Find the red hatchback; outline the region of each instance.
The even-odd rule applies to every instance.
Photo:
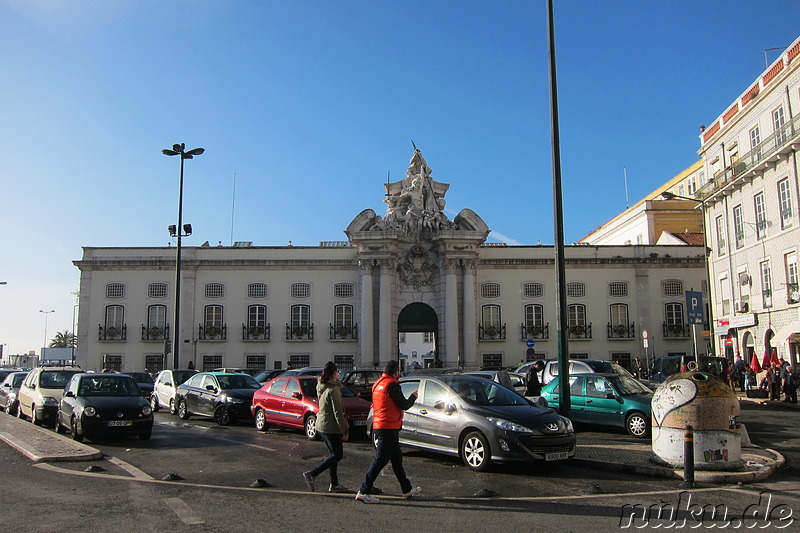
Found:
[[[318,376],[294,375],[292,376],[279,376],[269,381],[254,394],[251,411],[255,419],[256,430],[267,431],[271,425],[288,428],[303,429],[309,439],[317,439],[316,420],[319,409],[316,387]],[[366,420],[372,404],[354,395],[347,387],[343,387],[342,392],[345,413],[350,424],[351,433],[362,432],[366,433]]]

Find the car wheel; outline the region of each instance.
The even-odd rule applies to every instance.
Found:
[[[60,420],[60,416],[58,413],[56,416],[55,427],[55,429],[56,433],[60,434],[64,434],[66,432],[66,428],[61,424]]]
[[[640,412],[635,412],[628,415],[626,419],[626,429],[630,435],[639,438],[645,438],[649,431],[649,422],[646,416]]]
[[[7,414],[11,416],[15,415],[14,406],[14,402],[13,402],[9,399],[8,398],[5,408],[6,415]]]
[[[39,419],[36,415],[36,408],[35,404],[32,404],[31,409],[31,420],[34,424],[38,426],[42,426],[43,421]]]
[[[482,433],[475,431],[466,435],[461,444],[461,456],[463,461],[466,466],[475,471],[484,471],[489,468],[491,461],[491,451],[487,440]]]
[[[258,408],[255,415],[255,428],[259,431],[264,432],[268,431],[269,427],[266,417],[266,413],[260,408]]]
[[[178,402],[177,413],[179,418],[183,420],[188,420],[190,416],[185,400],[181,400]]]
[[[151,408],[153,412],[158,412],[160,408],[160,407],[157,395],[153,393],[150,398],[150,402]]]
[[[79,431],[77,425],[77,420],[74,418],[72,418],[70,427],[71,429],[71,433],[72,439],[78,442],[83,442],[83,435]]]
[[[310,440],[318,440],[319,438],[316,428],[316,420],[317,418],[315,414],[309,414],[306,419],[304,424],[305,432],[306,437]]]
[[[139,439],[142,440],[150,440],[152,433],[152,428],[149,429],[139,434]]]
[[[215,408],[213,417],[216,423],[221,426],[226,426],[230,425],[231,421],[230,411],[225,405],[220,405]]]
[[[174,398],[171,398],[169,402],[169,410],[170,414],[174,415],[178,413],[177,412]]]

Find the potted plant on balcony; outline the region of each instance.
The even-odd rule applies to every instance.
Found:
[[[292,328],[292,333],[294,337],[301,338],[307,333],[307,328],[302,326],[296,326]]]

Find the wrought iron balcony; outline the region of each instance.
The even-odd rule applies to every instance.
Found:
[[[592,339],[592,324],[590,323],[587,325],[577,325],[569,326],[568,331],[569,335],[569,339]]]
[[[219,326],[204,326],[199,323],[198,334],[198,340],[224,341],[227,337],[227,325]]]
[[[141,340],[146,341],[162,341],[170,338],[169,331],[169,325],[161,326],[156,326],[148,327],[142,324]]]
[[[665,339],[672,338],[680,338],[682,339],[690,337],[691,326],[682,324],[673,324],[663,323],[663,336]]]
[[[521,324],[521,340],[534,339],[549,339],[549,322],[541,325],[529,325]]]
[[[263,326],[248,326],[242,323],[242,340],[259,341],[270,341],[271,332],[270,323]]]
[[[313,331],[314,328],[313,324],[306,326],[291,326],[288,324],[286,324],[286,340],[313,340],[314,336]]]
[[[506,325],[498,326],[495,325],[485,326],[482,323],[479,327],[478,336],[479,334],[479,340],[488,341],[506,340]]]
[[[337,327],[330,323],[330,340],[358,340],[358,335],[357,331],[358,325],[345,326],[341,325]]]
[[[632,339],[636,337],[636,332],[634,322],[629,324],[608,324],[607,327],[608,334],[607,335],[609,339]]]
[[[118,327],[113,326],[105,327],[99,324],[99,341],[125,341],[127,338],[127,326],[125,325]]]

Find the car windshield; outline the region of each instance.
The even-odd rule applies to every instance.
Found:
[[[134,380],[130,377],[99,375],[100,376],[85,377],[81,379],[78,389],[78,396],[84,397],[99,396],[140,396],[141,392]]]
[[[611,363],[606,361],[583,361],[596,373],[610,373],[614,372],[614,370]]]
[[[77,371],[42,371],[40,378],[40,385],[42,388],[61,389],[65,387],[71,376],[77,373]]]
[[[470,379],[466,376],[462,375],[450,375],[439,378],[449,385],[456,395],[460,397],[469,404],[481,406],[498,406],[529,405],[529,403],[520,395],[492,381],[479,378],[474,378]]]
[[[632,374],[626,369],[620,365],[612,363],[613,372],[622,376],[625,376],[630,377],[635,379],[635,376]]]
[[[616,386],[621,395],[626,396],[636,394],[652,394],[652,391],[636,379],[635,378],[623,375],[610,376],[609,378]]]
[[[175,381],[174,385],[176,386],[183,383],[187,380],[192,376],[197,373],[196,371],[186,370],[174,370],[173,373],[174,381]]]
[[[127,373],[127,375],[131,376],[137,384],[153,384],[154,382],[151,376],[145,372],[136,372],[134,373]]]
[[[234,374],[230,375],[223,375],[217,377],[221,389],[258,389],[262,386],[252,377],[245,374]]]

